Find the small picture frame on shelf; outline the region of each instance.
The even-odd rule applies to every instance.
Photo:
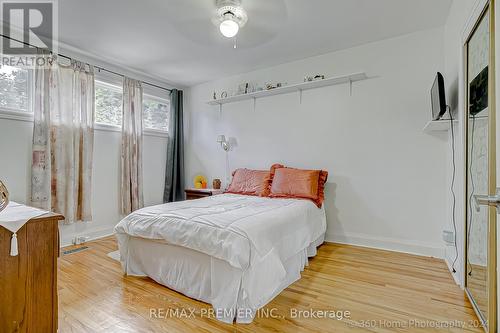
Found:
[[[277,86],[272,83],[267,83],[266,86],[266,90],[271,90],[277,88],[275,87]]]
[[[239,95],[251,93],[255,91],[254,85],[252,83],[246,82],[247,83],[243,83],[238,86],[237,94]]]

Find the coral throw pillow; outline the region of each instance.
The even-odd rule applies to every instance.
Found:
[[[266,171],[245,169],[238,169],[233,172],[233,178],[231,184],[225,193],[230,193],[246,195],[263,196],[268,196],[270,189],[271,175],[270,171]]]
[[[305,170],[282,167],[273,167],[272,170],[273,176],[270,197],[281,198],[295,198],[308,199],[314,202],[319,207],[321,207],[324,200],[324,184],[326,183],[328,176],[328,172],[320,170]]]

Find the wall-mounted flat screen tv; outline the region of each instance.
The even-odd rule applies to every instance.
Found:
[[[434,81],[431,91],[431,96],[432,116],[433,120],[438,120],[445,114],[446,110],[446,103],[445,94],[444,79],[441,73],[438,72]]]

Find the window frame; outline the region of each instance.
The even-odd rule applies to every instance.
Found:
[[[121,126],[114,125],[110,124],[102,123],[94,121],[94,129],[104,131],[121,132]],[[104,80],[95,78],[94,81],[96,86],[99,84],[117,92],[123,94],[123,88],[117,84],[108,82]],[[145,128],[143,123],[143,134],[148,136],[152,136],[168,138],[169,135],[168,130],[166,131],[155,129],[149,129]],[[159,102],[163,103],[170,104],[170,100],[153,95],[149,93],[143,93],[143,101],[146,97],[149,99]]]
[[[168,105],[168,112],[170,112],[170,100],[165,98],[159,97],[158,96],[147,93],[143,93],[143,103],[145,99],[147,99],[152,100],[159,103],[166,104]],[[166,134],[168,137],[168,130],[150,129],[151,128],[148,129],[144,127],[144,121],[143,123],[143,132],[145,132],[157,134]],[[170,117],[169,115],[168,120],[170,123]],[[168,122],[167,127],[170,126]]]
[[[121,132],[121,126],[110,124],[103,123],[95,121],[95,114],[97,111],[95,108],[94,113],[94,129],[105,131]],[[100,85],[105,87],[116,92],[118,92],[123,95],[123,90],[120,86],[107,82],[100,80],[94,78],[94,91],[97,87],[97,85]]]
[[[16,109],[5,107],[0,107],[0,119],[14,120],[25,121],[34,121],[34,94],[35,90],[34,85],[34,73],[32,69],[27,69],[27,75],[28,73],[27,82],[28,87],[27,92],[28,102],[27,104],[28,110],[24,111],[20,111]]]

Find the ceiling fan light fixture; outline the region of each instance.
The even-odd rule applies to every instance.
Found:
[[[217,20],[219,24],[219,28],[222,35],[228,38],[235,37],[238,33],[240,28],[241,28],[246,24],[247,20],[247,16],[245,10],[241,6],[241,0],[217,0],[216,4],[218,8],[217,11]]]
[[[230,18],[226,18],[225,20],[220,23],[220,31],[222,35],[228,38],[232,38],[232,37],[236,36],[239,30],[239,26],[237,22]]]

